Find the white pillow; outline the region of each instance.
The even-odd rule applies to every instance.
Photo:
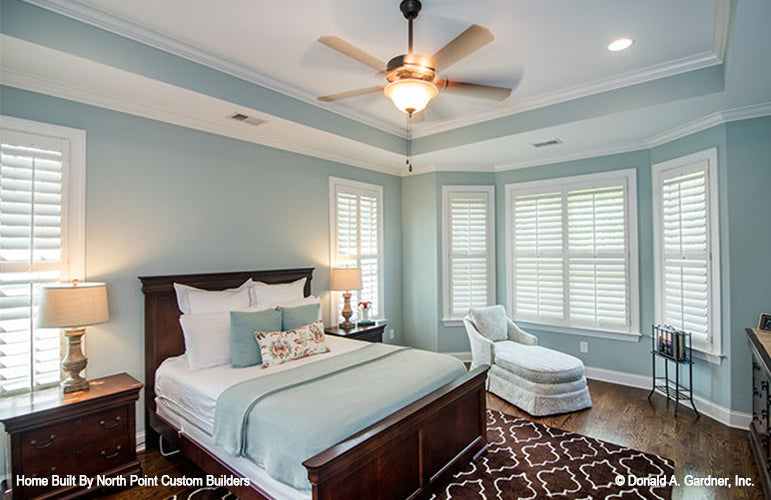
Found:
[[[194,314],[184,314],[180,316],[179,321],[183,331],[186,357],[190,370],[196,370],[231,363],[230,310],[225,312]],[[254,312],[270,308],[255,306],[241,309],[242,312]]]
[[[311,295],[302,299],[273,304],[270,305],[270,308],[278,307],[289,308],[297,307],[312,304],[322,304],[320,297]],[[322,320],[322,307],[319,307],[317,320]]]
[[[194,287],[177,283],[174,283],[179,309],[184,314],[201,314],[223,312],[242,309],[249,307],[252,303],[249,290],[253,284],[251,277],[239,287],[220,291],[212,291],[199,289]]]
[[[197,370],[229,363],[231,359],[230,340],[230,323],[229,312],[223,313],[199,314],[185,314],[181,316],[179,321],[183,331],[185,341],[186,357],[190,370]]]
[[[304,299],[304,289],[307,278],[302,278],[294,282],[281,284],[269,284],[261,282],[254,282],[251,287],[252,291],[252,304],[277,304],[292,301]]]

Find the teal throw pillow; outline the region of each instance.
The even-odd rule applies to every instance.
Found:
[[[317,321],[319,310],[321,305],[317,302],[312,304],[305,305],[289,308],[279,307],[282,317],[282,330],[285,331],[296,329],[308,325]]]
[[[230,312],[230,327],[232,367],[241,368],[262,364],[262,359],[259,345],[255,337],[255,332],[273,332],[280,331],[282,314],[277,308],[253,312]]]

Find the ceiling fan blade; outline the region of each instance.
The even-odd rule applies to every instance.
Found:
[[[375,69],[379,72],[386,72],[386,63],[366,52],[336,36],[321,36],[317,41],[347,56],[371,67]]]
[[[502,101],[509,97],[512,91],[510,88],[462,82],[452,81],[447,80],[443,89],[444,92],[484,99]]]
[[[463,32],[435,53],[433,57],[436,71],[442,71],[461,60],[482,47],[493,41],[494,37],[490,30],[479,25],[473,24]]]
[[[330,102],[357,96],[378,92],[382,92],[385,86],[373,86],[332,94],[317,97],[318,100],[324,102]]]

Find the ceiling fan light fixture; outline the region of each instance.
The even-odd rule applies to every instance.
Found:
[[[409,115],[419,112],[424,109],[427,105],[438,93],[437,87],[432,83],[428,81],[419,79],[401,79],[390,83],[385,87],[384,92],[387,97],[391,99],[395,106],[401,111]]]

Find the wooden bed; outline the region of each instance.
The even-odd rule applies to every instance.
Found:
[[[304,462],[312,488],[313,500],[324,500],[357,498],[396,499],[421,497],[427,486],[448,472],[451,466],[474,458],[486,448],[485,425],[486,402],[485,395],[486,370],[478,369],[437,390]],[[219,290],[240,286],[247,278],[268,283],[287,283],[306,277],[305,296],[310,295],[313,268],[140,277],[145,298],[145,371],[146,445],[148,449],[158,447],[159,434],[209,474],[239,476],[232,468],[157,414],[154,387],[156,369],[164,359],[184,354],[184,338],[178,321],[180,313],[172,283],[180,283],[208,290]],[[242,500],[272,498],[252,481],[250,487],[238,486],[230,489]]]

